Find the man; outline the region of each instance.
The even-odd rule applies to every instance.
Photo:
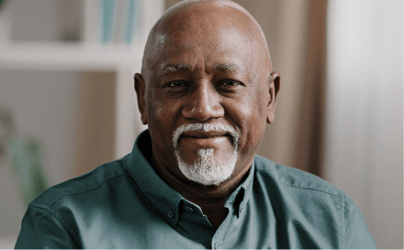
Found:
[[[352,201],[341,191],[312,175],[276,164],[255,154],[263,136],[266,124],[274,121],[276,99],[280,88],[280,74],[273,71],[267,45],[260,26],[250,14],[237,4],[227,1],[187,1],[179,4],[167,11],[154,26],[149,36],[144,53],[141,74],[135,74],[135,87],[142,121],[149,129],[140,134],[135,143],[132,153],[117,161],[105,164],[85,175],[50,188],[31,203],[24,218],[16,247],[47,248],[280,248],[376,248],[362,216]]]

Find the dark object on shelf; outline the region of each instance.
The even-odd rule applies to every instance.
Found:
[[[4,7],[4,3],[8,0],[0,0],[0,12]]]

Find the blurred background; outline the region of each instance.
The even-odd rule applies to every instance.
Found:
[[[278,163],[305,170],[323,178],[343,191],[353,199],[365,218],[367,224],[379,248],[403,248],[403,0],[235,0],[252,14],[260,24],[266,36],[273,64],[273,69],[281,73],[281,89],[278,99],[275,123],[267,126],[264,140],[257,153]],[[19,231],[21,220],[29,202],[48,187],[87,172],[105,162],[114,160],[130,153],[136,136],[146,128],[140,122],[133,85],[133,74],[140,71],[143,51],[148,32],[161,14],[180,0],[0,0],[0,248],[12,248]]]

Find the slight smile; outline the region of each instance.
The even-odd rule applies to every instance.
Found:
[[[198,131],[188,131],[184,133],[183,133],[180,138],[181,143],[185,143],[182,145],[192,148],[217,148],[228,139],[229,139],[230,142],[229,134],[225,132],[221,131],[212,131],[208,132]]]

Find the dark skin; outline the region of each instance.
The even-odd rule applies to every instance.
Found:
[[[263,137],[266,123],[272,123],[274,118],[276,99],[280,86],[280,73],[273,72],[268,51],[261,29],[249,13],[234,3],[222,1],[209,1],[185,4],[175,9],[171,9],[163,15],[154,27],[148,39],[143,60],[142,74],[135,74],[135,85],[142,122],[148,125],[152,143],[152,154],[156,171],[168,184],[193,203],[199,205],[213,227],[217,229],[226,217],[227,213],[224,203],[233,191],[244,181],[253,161],[254,156]],[[187,179],[179,169],[172,143],[173,133],[180,125],[196,123],[219,123],[232,126],[240,136],[237,151],[237,161],[232,176],[218,185],[205,186]],[[192,164],[197,157],[197,150],[201,148],[214,148],[214,159],[228,159],[235,148],[234,139],[229,135],[220,135],[220,140],[210,139],[211,134],[206,134],[206,138],[197,138],[192,135],[181,137],[178,142],[178,150],[185,162]]]

